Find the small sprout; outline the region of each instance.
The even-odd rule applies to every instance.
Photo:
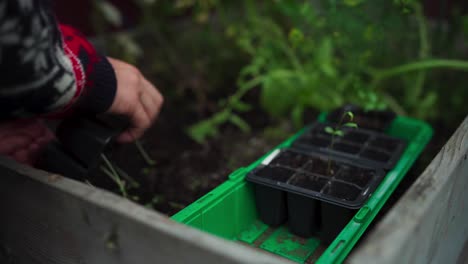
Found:
[[[354,118],[354,114],[350,111],[344,112],[339,122],[336,126],[335,128],[334,128],[330,126],[325,126],[324,131],[332,136],[330,144],[328,148],[332,151],[336,140],[336,136],[340,137],[344,137],[344,133],[342,129],[343,127],[356,128],[358,127],[356,123],[352,122]],[[331,157],[329,157],[328,162],[328,167],[327,171],[328,175],[332,175],[334,172],[332,171],[331,164]],[[343,124],[345,117],[349,117],[350,121],[346,123]]]
[[[345,136],[344,135],[344,132],[340,130],[336,130],[334,133],[334,135],[341,137]]]
[[[156,161],[152,159],[145,149],[144,148],[142,144],[139,140],[136,140],[135,143],[135,145],[138,151],[142,157],[145,162],[146,162],[148,166],[154,166],[156,165]]]
[[[347,111],[346,113],[345,111],[345,115],[349,117],[350,121],[353,121],[354,117],[354,115],[351,111]]]
[[[352,128],[357,128],[358,127],[356,123],[350,122],[346,123],[345,122],[344,126]]]
[[[326,129],[324,129],[326,133],[331,134],[335,133],[334,132],[334,129],[332,127],[328,126],[326,127],[324,128]]]

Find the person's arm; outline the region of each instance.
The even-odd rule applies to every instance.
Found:
[[[107,111],[114,100],[116,89],[116,79],[114,71],[106,58],[99,55],[84,37],[70,27],[58,25],[50,8],[44,0],[0,0],[0,119],[12,119],[42,115],[61,115],[71,110],[81,112],[94,114]]]
[[[148,82],[136,68],[121,61],[108,59],[98,54],[90,43],[73,28],[57,24],[47,0],[0,0],[0,120],[15,119],[24,117],[55,116],[63,117],[71,113],[82,114],[95,114],[103,112],[109,112],[127,116],[131,122],[131,127],[118,139],[123,142],[129,142],[141,136],[154,120],[159,112],[163,99],[161,95],[153,85]]]

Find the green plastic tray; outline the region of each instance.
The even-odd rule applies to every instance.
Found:
[[[303,239],[290,234],[285,227],[273,229],[262,223],[257,216],[252,186],[244,180],[249,171],[255,168],[269,153],[247,167],[238,169],[230,175],[228,180],[172,217],[173,220],[180,222],[218,236],[263,249],[299,263],[309,262],[318,258],[317,263],[341,263],[346,257],[410,168],[427,144],[433,133],[432,129],[427,123],[407,117],[397,117],[387,130],[386,134],[406,140],[408,144],[399,161],[393,169],[389,171],[379,186],[363,206],[332,243],[328,247],[319,249],[320,242],[317,238]],[[282,143],[270,152],[282,147],[287,147],[304,131],[302,130]],[[319,121],[324,121],[327,113],[322,113],[319,117]]]

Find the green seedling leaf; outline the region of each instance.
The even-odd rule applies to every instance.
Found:
[[[246,133],[250,132],[251,130],[251,129],[247,122],[245,122],[242,118],[237,115],[232,114],[229,120],[229,121],[236,126],[241,130]]]
[[[327,127],[326,126],[324,130],[326,133],[333,134],[334,134],[335,131],[332,127],[328,126]]]
[[[354,117],[354,114],[350,111],[348,111],[344,114],[350,118],[350,121],[353,121]]]
[[[337,136],[343,137],[344,135],[343,131],[339,130],[336,130],[333,134]]]
[[[344,126],[352,128],[358,128],[358,125],[357,124],[352,122],[347,122],[349,123],[345,123]]]

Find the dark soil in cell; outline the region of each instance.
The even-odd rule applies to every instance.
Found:
[[[362,143],[366,142],[369,138],[369,135],[363,134],[365,133],[353,132],[348,132],[344,135],[343,139],[349,141],[351,141],[357,143]]]
[[[313,171],[316,161],[315,163],[313,160],[309,160],[305,165],[301,167],[301,170],[304,171],[309,172]]]
[[[275,166],[267,166],[262,168],[258,171],[256,173],[258,176],[276,181],[282,182],[286,182],[294,173],[294,171],[286,168]]]
[[[335,178],[346,182],[354,184],[362,188],[366,187],[372,179],[373,176],[374,178],[374,172],[371,170],[362,169],[358,169],[349,167],[341,170],[339,174],[335,176]]]
[[[320,192],[321,189],[327,184],[328,180],[324,178],[314,175],[306,173],[298,173],[288,183],[295,186],[310,190],[311,191]]]
[[[333,146],[332,150],[338,151],[351,154],[358,154],[361,149],[361,147],[352,144],[344,143],[340,142],[342,143],[335,143]]]
[[[323,192],[323,193],[331,196],[337,199],[338,200],[353,201],[357,199],[361,192],[361,189],[358,188],[352,185],[334,181],[327,185]]]
[[[302,138],[296,142],[299,144],[310,145],[321,147],[328,147],[331,143],[331,139],[330,137],[316,136],[310,136]]]
[[[318,174],[322,176],[326,176],[328,177],[332,176],[337,172],[339,168],[334,161],[328,162],[328,160],[320,159],[314,159],[310,162],[304,165],[301,169],[306,172]]]
[[[388,154],[382,151],[371,149],[365,149],[361,154],[361,156],[368,159],[377,161],[382,162],[386,162],[390,160],[391,158],[392,157]]]
[[[302,154],[286,151],[288,152],[283,152],[278,155],[270,164],[276,164],[292,168],[299,168],[301,167],[307,162],[308,158],[307,156],[301,155]]]
[[[367,114],[365,113],[361,114],[357,114],[354,119],[353,122],[354,122],[360,127],[374,130],[383,131],[386,129],[390,122],[386,121],[382,121],[380,120],[378,115],[370,116],[364,116]]]
[[[300,136],[293,142],[292,147],[298,149],[306,151],[319,151],[324,153],[328,153],[349,159],[361,160],[362,162],[375,164],[373,165],[389,170],[393,168],[403,152],[406,145],[405,141],[387,136],[380,132],[359,128],[342,128],[344,135],[335,137],[333,145],[330,137],[329,146],[323,141],[309,140],[314,137],[323,138],[315,134],[329,126],[325,123],[314,122],[310,127],[310,129]]]
[[[391,152],[395,150],[398,146],[399,142],[396,140],[389,138],[377,137],[369,143],[370,146],[386,150],[386,151]]]
[[[331,141],[332,135],[328,133],[325,131],[326,125],[320,124],[319,124],[311,131],[310,132],[311,135],[316,135],[321,137],[330,139]]]

